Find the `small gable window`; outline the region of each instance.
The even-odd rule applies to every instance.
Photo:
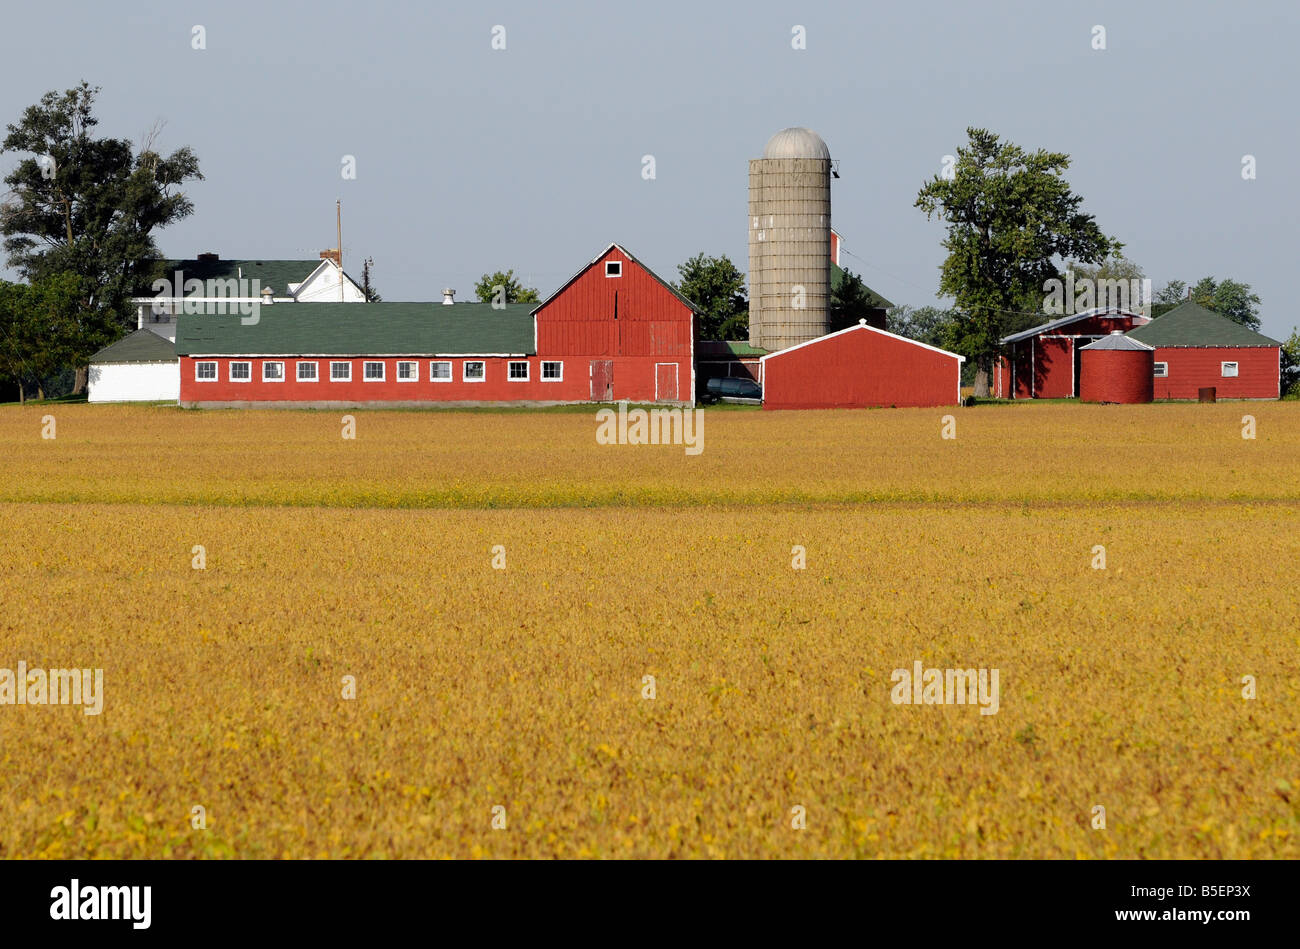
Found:
[[[605,262],[605,277],[621,277],[622,273],[622,261],[612,260]]]

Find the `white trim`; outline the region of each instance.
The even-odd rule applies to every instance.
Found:
[[[362,382],[381,382],[386,381],[386,364],[383,360],[375,359],[363,360],[363,367]],[[367,369],[373,365],[379,365],[382,374],[377,378],[368,376]]]
[[[863,323],[859,324],[792,346],[782,350],[764,355],[759,358],[760,364],[771,358],[785,355],[798,349],[819,343],[850,332],[865,330],[929,350],[944,355],[952,357],[962,362],[966,360],[964,356],[870,326]]]
[[[539,381],[544,382],[562,382],[564,373],[564,362],[561,360],[541,360],[539,368]],[[560,369],[560,373],[558,377],[548,378],[545,374],[545,367],[548,365],[558,365]]]
[[[395,367],[395,380],[400,383],[403,382],[418,382],[420,379],[419,366],[419,362],[415,360],[397,360]],[[413,374],[409,377],[403,378],[401,374],[401,366],[408,365],[413,367]]]
[[[536,353],[378,353],[344,355],[336,353],[314,353],[304,352],[271,354],[271,353],[252,354],[244,353],[189,352],[176,354],[185,358],[198,359],[225,358],[242,360],[255,359],[325,359],[336,360],[359,359],[373,360],[378,359],[437,359],[460,358],[476,359],[497,358],[533,358]]]
[[[1221,361],[1221,378],[1239,378],[1239,361]],[[1227,372],[1227,366],[1233,366],[1233,372],[1229,375]]]
[[[658,367],[663,366],[672,366],[674,369],[674,377],[676,394],[673,401],[681,401],[680,396],[680,366],[678,362],[657,362],[654,364],[655,370],[655,401],[660,402]]]
[[[1150,318],[1129,310],[1113,307],[1098,307],[1074,314],[1062,316],[1039,325],[1007,336],[999,340],[1000,346],[1016,343],[1035,336],[1044,335],[1043,331],[1069,325],[1074,322],[1090,318],[1111,316],[1116,317],[1130,317],[1144,322],[1135,324],[1134,328],[1151,322]]]
[[[454,381],[454,365],[452,360],[430,360],[429,367],[429,376],[430,382],[437,383],[449,383]],[[436,377],[433,373],[433,367],[436,365],[446,365],[448,373],[445,377]]]
[[[604,276],[607,278],[621,278],[623,274],[622,270],[623,260],[605,260]],[[617,272],[613,273],[610,272],[611,264],[617,268]]]
[[[1169,378],[1167,361],[1153,361],[1153,378]],[[1163,367],[1163,373],[1158,367]]]
[[[462,377],[461,381],[464,383],[481,383],[486,381],[486,362],[482,360],[464,360],[462,363]],[[477,364],[482,366],[483,374],[477,378],[471,378],[466,374],[468,365]]]
[[[330,360],[329,380],[332,382],[352,382],[352,362],[349,360]],[[334,375],[334,365],[347,366],[348,374],[346,378],[339,378]]]
[[[251,367],[251,360],[232,360],[229,365],[228,370],[229,382],[248,383],[252,382]],[[243,378],[237,378],[234,373],[234,366],[239,365],[248,367],[248,376]]]
[[[318,361],[310,360],[297,360],[295,367],[295,381],[302,383],[313,383],[318,382],[320,378]],[[308,378],[303,377],[301,373],[301,368],[309,365],[313,367],[313,375]]]
[[[507,382],[526,382],[530,381],[530,370],[528,360],[511,360],[507,362]],[[524,375],[521,377],[512,376],[512,368],[517,365],[524,365]]]
[[[285,361],[281,360],[263,360],[262,373],[262,382],[281,383],[285,381]],[[279,378],[267,377],[267,367],[274,365],[279,366]]]
[[[195,382],[215,382],[219,381],[219,363],[214,360],[195,361]],[[203,378],[199,376],[199,368],[202,366],[212,366],[214,370],[214,374],[212,378]]]

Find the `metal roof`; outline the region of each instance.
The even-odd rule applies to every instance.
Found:
[[[1149,323],[1129,331],[1129,337],[1154,346],[1170,347],[1175,346],[1202,347],[1211,346],[1248,347],[1266,347],[1281,346],[1279,342],[1256,332],[1198,304],[1188,300]]]
[[[1080,348],[1080,350],[1116,350],[1139,351],[1152,351],[1153,347],[1120,332],[1114,332]]]
[[[1140,314],[1134,312],[1113,307],[1099,307],[1059,318],[1037,326],[1003,337],[1000,341],[1001,345],[1020,341],[1075,322],[1093,317],[1109,315],[1129,316],[1139,319],[1147,319]]]
[[[172,342],[149,329],[141,328],[94,354],[89,359],[90,364],[124,363],[176,362],[176,351]]]
[[[535,355],[535,338],[531,304],[508,304],[499,309],[484,303],[368,303],[325,303],[284,303],[261,306],[255,323],[245,324],[240,314],[182,314],[178,317],[176,347],[177,355],[359,356],[372,355]]]
[[[815,132],[805,127],[789,127],[776,132],[767,143],[763,155],[763,159],[815,159],[830,160],[830,152],[824,140]]]

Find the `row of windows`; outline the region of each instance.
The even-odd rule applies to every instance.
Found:
[[[461,378],[462,382],[482,382],[486,380],[486,362],[478,360],[463,360]],[[432,360],[429,364],[429,381],[434,382],[453,382],[453,363],[449,360]],[[262,361],[262,382],[282,382],[286,377],[285,361]],[[400,382],[413,382],[419,379],[419,362],[414,360],[398,360],[396,364],[396,379]],[[330,361],[329,366],[329,380],[335,382],[349,382],[352,378],[352,363],[348,361]],[[217,361],[200,361],[195,363],[195,379],[200,382],[217,381],[219,372]],[[233,382],[249,382],[252,378],[252,363],[247,361],[232,361],[229,365],[229,379]],[[315,382],[319,380],[317,361],[296,361],[296,379],[300,382]],[[363,381],[386,381],[386,364],[381,361],[363,361]],[[563,381],[563,361],[541,361],[541,381]],[[509,381],[530,381],[530,370],[528,361],[509,361],[507,377]]]
[[[1221,377],[1227,378],[1238,377],[1238,362],[1221,362]],[[1154,377],[1159,378],[1168,378],[1169,375],[1167,362],[1154,362]]]

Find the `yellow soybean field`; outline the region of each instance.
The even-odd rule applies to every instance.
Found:
[[[1058,404],[818,413],[706,411],[701,455],[673,446],[597,445],[594,412],[354,412],[356,438],[341,438],[341,413],[73,405],[0,407],[0,669],[103,669],[102,711],[52,704],[0,704],[0,857],[777,857],[1297,858],[1300,850],[1300,403],[1100,407]],[[898,704],[894,671],[924,668],[998,671],[997,713],[969,704]],[[954,415],[956,438],[941,439],[942,415]]]

